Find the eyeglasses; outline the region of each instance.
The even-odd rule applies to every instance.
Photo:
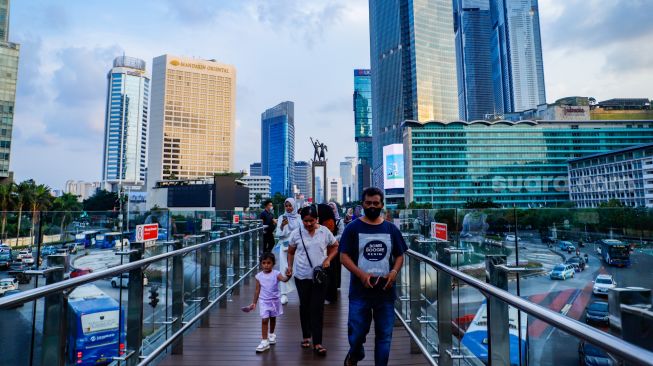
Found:
[[[383,205],[384,204],[380,201],[365,201],[363,202],[365,206],[379,207]]]

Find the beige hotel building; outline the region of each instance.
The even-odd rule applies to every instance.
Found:
[[[147,182],[148,188],[152,188],[158,181],[178,179],[193,179],[213,176],[216,173],[233,171],[234,165],[236,74],[235,66],[218,63],[213,60],[204,60],[168,55],[163,55],[153,59],[150,113],[150,123]]]

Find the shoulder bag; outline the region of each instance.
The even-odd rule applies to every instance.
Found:
[[[302,229],[300,226],[299,231],[300,237],[310,266],[313,268],[313,283],[318,285],[322,285],[326,284],[327,278],[328,276],[326,270],[320,265],[314,267],[311,260],[303,239]]]

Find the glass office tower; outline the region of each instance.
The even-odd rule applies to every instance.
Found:
[[[492,82],[492,70],[490,46],[490,37],[492,29],[489,0],[454,0],[454,28],[456,44],[457,74],[459,118],[464,121],[483,120],[486,116],[494,113],[494,98]]]
[[[271,194],[280,193],[287,197],[292,197],[293,193],[294,157],[294,103],[290,101],[280,103],[276,106],[265,111],[261,116],[261,165],[262,175],[271,177]]]
[[[0,181],[10,177],[9,169],[11,144],[12,138],[14,111],[20,45],[8,41],[9,21],[9,11],[10,7],[9,0],[0,0]]]
[[[369,69],[354,69],[354,84],[353,105],[355,121],[355,139],[357,146],[358,163],[356,165],[357,192],[352,192],[353,199],[358,200],[364,188],[371,186],[371,171],[373,155],[372,144],[372,102],[371,73]]]
[[[404,120],[426,121],[435,120],[447,122],[458,119],[458,94],[457,90],[455,48],[451,0],[407,0],[385,1],[370,0],[369,5],[370,27],[370,52],[373,107],[373,153],[374,185],[382,186],[383,182],[377,180],[384,174],[378,174],[382,167],[382,146],[402,142],[401,125]]]
[[[491,36],[492,74],[494,89],[495,108],[497,113],[518,112],[534,108],[538,105],[546,103],[538,4],[538,0],[497,0],[491,2],[492,32]]]
[[[105,129],[102,179],[104,187],[108,187],[111,191],[118,192],[120,184],[131,185],[143,185],[146,177],[148,120],[149,109],[150,78],[146,75],[146,62],[136,58],[122,56],[114,59],[113,66],[107,76],[108,81],[105,120]]]
[[[449,208],[462,207],[467,200],[489,199],[506,207],[553,207],[569,201],[568,176],[568,160],[627,147],[634,145],[653,142],[653,121],[587,121],[506,121],[488,122],[484,121],[444,123],[438,122],[422,123],[407,121],[404,125],[404,146],[406,170],[406,202],[430,203],[439,208]]]

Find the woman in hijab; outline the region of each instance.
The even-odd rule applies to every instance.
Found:
[[[281,223],[277,229],[277,234],[279,238],[280,247],[279,262],[279,271],[284,274],[288,266],[287,259],[287,253],[290,240],[293,231],[300,227],[301,221],[300,215],[297,212],[296,201],[292,198],[287,198],[284,203],[285,213],[278,218]],[[284,306],[288,301],[288,293],[292,292],[295,288],[294,282],[289,281],[287,282],[280,282],[281,302]]]

